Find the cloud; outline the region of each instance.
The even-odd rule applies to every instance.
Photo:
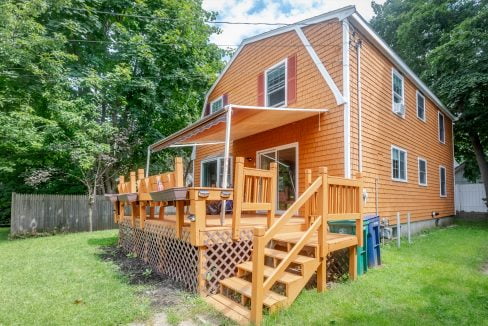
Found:
[[[368,20],[373,16],[373,11],[371,7],[371,2],[367,0],[261,0],[203,0],[203,8],[209,11],[217,11],[219,14],[217,19],[222,21],[243,22],[289,23],[293,23],[305,19],[336,9],[349,5],[355,5],[360,14]],[[279,27],[280,26],[252,25],[237,25],[221,24],[222,33],[217,35],[213,35],[211,41],[220,45],[238,45],[245,38]],[[383,3],[385,0],[377,0],[376,3]]]

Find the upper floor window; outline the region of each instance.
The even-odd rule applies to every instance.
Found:
[[[400,181],[407,182],[407,152],[404,150],[395,146],[392,146],[391,151],[392,176],[392,179],[396,181]]]
[[[427,161],[424,159],[419,157],[418,160],[418,181],[419,185],[426,186],[427,186]]]
[[[265,89],[266,101],[266,106],[273,107],[286,106],[286,72],[287,68],[286,65],[286,61],[284,61],[266,70],[265,75],[266,91]]]
[[[446,197],[447,195],[446,176],[446,169],[444,166],[440,166],[439,168],[440,194],[441,197]]]
[[[417,110],[417,117],[423,121],[425,122],[426,121],[425,102],[425,98],[418,90],[416,94],[416,98],[417,106],[416,104]]]
[[[210,113],[213,113],[223,108],[223,96],[221,96],[215,100],[211,102],[210,109]]]
[[[405,113],[404,96],[404,81],[403,76],[398,73],[394,68],[392,71],[392,108],[393,112],[403,117],[404,117]]]
[[[438,126],[439,140],[441,143],[445,143],[445,122],[444,115],[440,112],[438,112]]]

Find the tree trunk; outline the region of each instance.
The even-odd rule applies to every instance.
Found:
[[[96,194],[96,188],[92,191],[94,192],[89,192],[89,205],[88,209],[89,209],[88,213],[89,231],[92,232],[93,230],[93,210],[95,202]]]
[[[474,132],[469,132],[470,139],[472,144],[476,159],[480,172],[482,181],[483,181],[485,192],[485,197],[483,199],[488,208],[488,199],[487,201],[488,193],[488,164],[483,147],[480,140],[478,133]]]

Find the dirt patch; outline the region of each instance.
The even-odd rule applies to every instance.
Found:
[[[481,270],[482,274],[487,275],[488,275],[488,262],[487,262],[483,265]]]
[[[218,313],[208,308],[198,296],[185,291],[182,285],[167,277],[155,273],[150,266],[133,254],[124,252],[121,247],[113,246],[102,246],[100,256],[102,260],[111,262],[117,265],[120,271],[127,279],[130,284],[143,286],[144,290],[139,293],[142,297],[147,298],[150,302],[153,309],[154,313],[150,320],[144,322],[129,324],[133,326],[154,326],[179,325],[183,326],[200,325],[219,325],[223,324],[223,319]]]
[[[139,285],[144,285],[149,288],[141,294],[149,298],[152,306],[157,310],[161,308],[174,306],[182,303],[185,291],[182,286],[176,282],[166,277],[157,274],[145,263],[135,255],[126,253],[119,247],[109,246],[107,247],[102,247],[102,252],[100,256],[103,260],[115,263],[119,268],[122,274],[127,277],[130,284]]]

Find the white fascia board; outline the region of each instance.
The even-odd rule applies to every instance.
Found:
[[[295,26],[294,29],[310,56],[312,60],[321,74],[326,83],[331,90],[335,98],[337,106],[338,105],[344,104],[346,101],[335,83],[322,62],[314,50],[312,46],[299,26]]]
[[[344,177],[349,179],[352,177],[351,164],[351,122],[350,99],[350,68],[349,63],[350,59],[349,44],[350,39],[349,34],[350,29],[348,20],[344,19],[342,22],[342,49],[343,61],[343,87],[344,109]]]
[[[420,79],[407,65],[386,43],[371,27],[363,17],[359,13],[355,12],[350,17],[351,23],[363,33],[384,55],[392,61],[396,68],[402,72],[426,95],[452,120],[455,121],[456,117],[451,113],[437,97]]]

